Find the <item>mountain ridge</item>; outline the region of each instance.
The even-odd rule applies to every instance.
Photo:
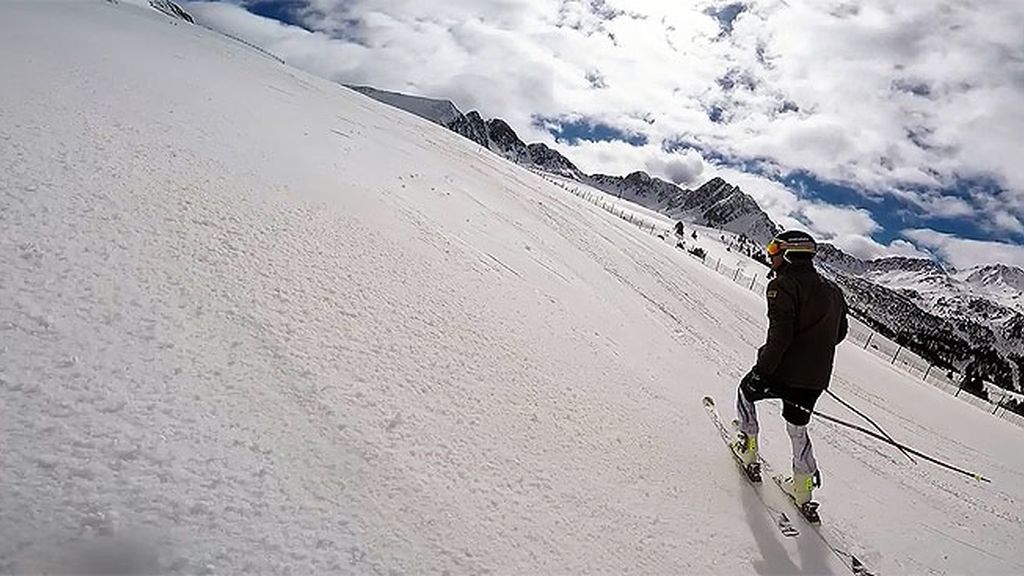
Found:
[[[108,3],[113,4],[124,3],[145,8],[150,8],[160,12],[170,17],[187,22],[191,24],[195,24],[195,18],[177,3],[172,0],[107,0]]]

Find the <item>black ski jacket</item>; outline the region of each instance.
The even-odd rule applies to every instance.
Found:
[[[758,351],[755,371],[774,385],[808,389],[823,390],[828,387],[832,373],[836,345],[844,339],[848,331],[847,306],[841,289],[832,282],[821,277],[810,261],[796,261],[783,267],[769,283],[766,291],[769,326],[766,342]]]

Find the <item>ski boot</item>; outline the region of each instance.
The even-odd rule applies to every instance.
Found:
[[[812,490],[821,485],[820,475],[817,471],[812,474],[794,473],[793,477],[787,477],[781,484],[782,489],[788,494],[805,518],[813,524],[820,524],[820,517],[817,511],[819,503],[812,500]]]
[[[751,436],[742,432],[738,432],[738,439],[732,443],[731,447],[749,480],[752,482],[758,483],[762,481],[760,462],[758,458],[758,453],[757,436]]]

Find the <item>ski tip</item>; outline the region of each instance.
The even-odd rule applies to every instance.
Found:
[[[705,406],[714,406],[715,404],[714,399],[710,396],[707,396],[707,395],[703,397],[702,401]]]

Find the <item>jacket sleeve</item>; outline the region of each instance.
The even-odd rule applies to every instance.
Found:
[[[839,326],[838,336],[836,342],[837,345],[845,339],[848,333],[847,305],[840,291],[840,297],[839,299],[841,304]]]
[[[790,286],[780,278],[776,278],[769,283],[766,293],[769,324],[766,342],[758,351],[757,360],[755,371],[762,376],[769,377],[776,371],[781,362],[784,355],[792,340],[796,322],[796,298]]]

